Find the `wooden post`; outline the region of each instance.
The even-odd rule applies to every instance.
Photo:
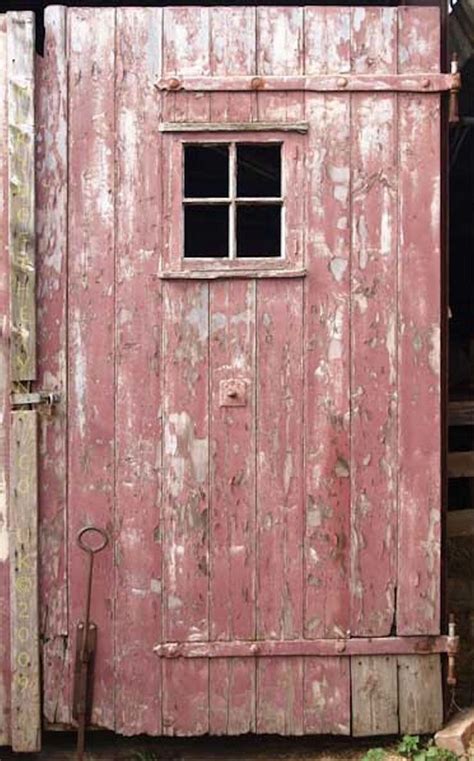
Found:
[[[40,706],[38,615],[37,551],[37,411],[27,410],[12,413],[11,434],[10,537],[11,553],[11,653],[12,675],[11,701],[12,713],[12,747],[14,751],[31,752],[40,750],[40,731],[41,725]]]
[[[11,316],[11,350],[10,354],[12,391],[30,390],[28,382],[36,379],[35,256],[34,66],[34,14],[30,12],[12,12],[7,14],[8,106],[8,142],[9,148],[8,171],[8,206],[9,210],[8,241],[10,254]],[[13,750],[23,752],[40,751],[41,737],[38,595],[37,412],[30,409],[11,412],[9,517],[10,539],[11,668],[12,675],[11,696],[11,737]]]
[[[35,380],[36,375],[35,304],[35,198],[34,165],[34,14],[30,12],[12,12],[7,14],[8,64],[9,199],[9,242],[11,269],[12,308],[11,321],[11,381]]]

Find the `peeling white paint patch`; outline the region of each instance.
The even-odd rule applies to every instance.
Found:
[[[150,591],[156,594],[161,594],[162,587],[161,580],[152,578],[150,581]]]
[[[381,216],[380,237],[380,252],[382,256],[389,256],[391,252],[392,230],[391,221],[391,217],[389,209],[390,201],[390,197],[387,189],[385,189],[384,196],[384,209]]]
[[[432,327],[430,339],[430,347],[428,357],[428,361],[430,368],[436,377],[440,377],[440,327],[436,325]]]
[[[4,562],[8,559],[9,553],[8,531],[7,524],[7,504],[6,481],[3,469],[0,473],[0,562]]]
[[[213,313],[211,320],[211,328],[212,332],[214,332],[223,329],[227,323],[227,319],[225,314],[221,313]]]
[[[75,366],[73,375],[74,379],[74,387],[77,401],[76,412],[80,436],[84,438],[86,420],[85,416],[86,402],[86,388],[87,366],[85,353],[81,335],[80,322],[80,314],[76,311],[71,327],[73,346],[74,344],[76,349],[75,356]]]
[[[290,484],[293,473],[293,457],[291,452],[287,452],[285,456],[284,471],[283,475],[284,477],[284,488],[285,494],[288,494]]]
[[[341,282],[346,271],[348,265],[348,261],[340,257],[336,257],[331,260],[329,267],[331,272],[333,276],[337,282]]]
[[[397,375],[396,359],[397,357],[396,328],[396,315],[392,312],[389,316],[387,327],[386,341],[386,345],[389,361],[389,380],[390,384],[395,384]]]
[[[199,484],[206,481],[208,471],[209,447],[207,438],[196,438],[193,422],[188,413],[182,412],[169,414],[164,433],[165,453],[170,456],[173,475],[170,484],[170,490],[173,496],[178,496],[183,489],[186,469],[186,465],[192,464],[194,478]]]
[[[207,299],[202,299],[202,303],[195,306],[185,315],[185,320],[197,331],[200,341],[203,342],[207,340],[209,327],[208,324],[208,311]]]

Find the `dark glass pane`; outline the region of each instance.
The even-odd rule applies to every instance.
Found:
[[[276,205],[247,206],[243,205],[237,207],[237,257],[276,257],[281,255],[281,207]]]
[[[184,147],[185,163],[184,169],[185,187],[185,197],[191,198],[214,197],[229,197],[229,149],[227,145],[194,145]]]
[[[281,145],[237,145],[237,197],[280,197],[281,193]]]
[[[185,257],[193,258],[198,257],[208,257],[216,258],[228,256],[229,207],[225,205],[211,206],[198,204],[184,207],[185,220]]]

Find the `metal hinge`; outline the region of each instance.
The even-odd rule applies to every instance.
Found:
[[[39,391],[37,392],[13,393],[11,396],[11,405],[14,407],[29,405],[45,405],[52,406],[59,403],[61,396],[59,392]]]

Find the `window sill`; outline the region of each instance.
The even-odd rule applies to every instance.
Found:
[[[233,279],[270,279],[293,278],[304,278],[308,272],[304,269],[293,269],[241,270],[237,269],[233,270],[228,269],[218,270],[210,270],[164,271],[157,274],[159,278],[165,280],[210,280]]]

